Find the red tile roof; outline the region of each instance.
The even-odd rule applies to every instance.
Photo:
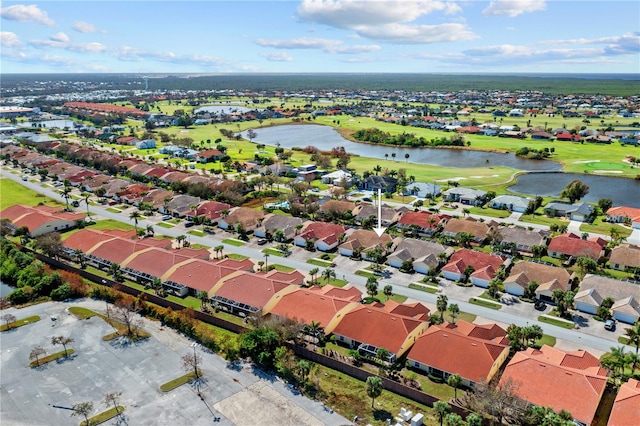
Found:
[[[467,249],[460,249],[452,255],[448,262],[442,269],[446,271],[458,273],[463,273],[467,266],[472,266],[476,272],[478,277],[487,276],[495,277],[495,273],[504,262],[506,260],[500,256],[490,254],[483,252]],[[490,266],[492,270],[486,268]],[[476,276],[475,273],[471,276]]]
[[[325,242],[330,245],[335,244],[338,240],[339,236],[347,230],[342,226],[329,223],[317,222],[312,222],[304,228],[298,237],[307,240],[313,240],[317,239]]]
[[[448,215],[433,214],[423,211],[414,212],[412,211],[408,211],[402,215],[398,223],[401,225],[409,226],[414,225],[418,226],[424,229],[434,229],[441,222],[450,218]],[[435,221],[433,223],[429,222],[432,217]]]
[[[636,425],[639,423],[640,415],[640,381],[633,379],[629,379],[629,381],[623,384],[620,388],[614,402],[613,408],[608,421],[607,426],[625,426]]]
[[[335,334],[342,335],[356,341],[372,345],[378,348],[386,348],[390,353],[401,355],[400,351],[408,349],[405,345],[408,335],[418,327],[427,327],[427,322],[387,312],[381,304],[372,305],[360,305],[344,315],[340,321],[331,332]]]
[[[166,246],[168,239],[158,240],[151,238],[133,240],[118,238],[110,240],[102,241],[84,253],[90,254],[109,261],[111,262],[120,264],[135,252],[152,247]]]
[[[525,351],[516,353],[505,369],[499,383],[503,384],[510,380],[516,385],[515,394],[521,398],[536,405],[550,407],[555,411],[567,410],[572,414],[573,418],[587,424],[591,424],[607,383],[606,371],[599,364],[599,360],[588,352],[582,351],[566,352],[545,345],[539,350],[530,348]]]
[[[35,207],[20,205],[13,205],[0,212],[0,217],[9,219],[14,226],[19,227],[26,226],[32,234],[39,228],[49,223],[56,222],[62,220],[70,222],[74,225],[77,220],[83,220],[86,215],[64,212],[62,212],[59,207],[45,206],[35,206]]]
[[[289,286],[289,284],[275,281],[265,277],[266,276],[243,271],[232,274],[220,280],[209,292],[209,296],[219,296],[255,307],[262,309],[269,300],[279,291]]]
[[[505,331],[496,325],[486,326],[478,326],[461,320],[455,325],[447,323],[432,326],[421,336],[417,340],[406,358],[452,374],[457,374],[466,379],[477,383],[481,383],[488,379],[496,361],[502,358],[503,363],[509,350],[508,344],[504,341]]]
[[[640,222],[640,208],[636,208],[624,206],[620,206],[616,207],[613,207],[607,210],[606,215],[613,217],[624,217],[628,218],[634,222]]]
[[[136,232],[133,230],[129,231],[117,230],[107,230],[103,231],[91,229],[84,229],[71,235],[64,240],[64,245],[69,248],[74,249],[79,249],[86,253],[88,251],[97,244],[104,241],[116,238],[131,239],[136,236]]]
[[[176,250],[170,250],[153,247],[135,252],[122,262],[120,266],[125,267],[149,274],[155,277],[160,277],[166,273],[172,266],[190,259],[197,259],[209,260],[210,253],[205,249],[195,250],[187,248]]]
[[[253,264],[249,262],[250,266],[247,268],[246,262],[229,259],[226,261],[213,262],[200,259],[188,259],[169,268],[161,277],[162,281],[172,281],[184,285],[197,291],[202,291],[209,292],[214,285],[222,278],[236,271],[249,269]]]
[[[575,234],[571,233],[567,233],[554,237],[549,244],[548,250],[563,254],[570,256],[576,256],[587,257],[596,260],[601,256],[603,249],[607,242],[599,238],[584,240]]]

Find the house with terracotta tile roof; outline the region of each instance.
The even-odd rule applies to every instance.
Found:
[[[465,270],[470,266],[474,271],[469,278],[473,284],[480,287],[487,288],[491,280],[495,278],[497,272],[502,265],[508,266],[509,260],[505,257],[478,251],[467,249],[460,249],[451,256],[448,263],[442,269],[442,276],[447,279],[454,281],[459,281],[463,279],[465,274]]]
[[[595,260],[597,260],[604,255],[604,249],[607,244],[606,241],[600,238],[591,238],[584,240],[579,236],[573,233],[566,233],[552,238],[549,244],[548,249],[549,256],[554,258],[571,257],[586,257]]]
[[[229,204],[216,201],[203,201],[194,209],[189,210],[185,215],[187,220],[193,220],[194,217],[199,216],[203,216],[213,222],[214,222],[221,218],[223,210],[230,211],[233,207]]]
[[[425,275],[439,267],[444,257],[446,259],[454,253],[454,249],[451,247],[428,241],[407,238],[401,240],[394,252],[389,255],[387,259],[389,266],[397,268],[401,268],[404,262],[408,261],[412,262],[414,271]]]
[[[64,249],[63,250],[67,252],[68,257],[73,257],[75,250],[80,250],[85,253],[102,241],[110,240],[115,238],[130,239],[138,238],[135,230],[131,230],[127,231],[123,230],[98,230],[87,228],[70,235],[63,240]],[[167,239],[167,247],[171,246],[171,240]]]
[[[321,251],[328,251],[337,247],[340,242],[342,235],[346,233],[346,228],[340,225],[321,222],[309,222],[294,239],[295,246],[306,247],[308,241],[312,241],[315,248]]]
[[[336,315],[325,329],[325,334],[335,334],[335,341],[354,349],[358,349],[361,354],[374,357],[380,348],[386,349],[390,354],[387,362],[393,362],[406,353],[418,337],[428,329],[428,322],[423,314],[417,314],[416,318],[391,312],[385,309],[385,305],[378,303],[368,305],[359,304],[349,311],[341,315]],[[393,310],[397,309],[396,305],[392,305]]]
[[[630,379],[621,385],[616,396],[611,413],[608,420],[607,426],[623,426],[636,425],[640,416],[640,381],[634,379]]]
[[[291,286],[276,294],[264,307],[263,314],[273,316],[277,318],[287,318],[294,319],[305,324],[316,322],[320,323],[320,327],[324,329],[340,311],[347,312],[359,304],[361,294],[355,295],[351,290],[356,288],[352,286],[341,294],[334,292],[331,297],[327,293],[336,287],[331,286],[303,288]]]
[[[244,271],[237,271],[222,278],[214,285],[208,293],[211,300],[212,304],[220,309],[235,315],[245,317],[249,315],[261,315],[262,310],[275,294],[284,289],[288,288],[292,284],[271,279],[269,274],[257,274]]]
[[[624,206],[616,206],[618,207],[613,207],[607,210],[607,220],[611,222],[622,223],[631,223],[633,228],[640,229],[640,208],[636,208]]]
[[[329,200],[321,204],[316,215],[319,218],[330,221],[334,220],[338,218],[343,218],[347,211],[351,216],[351,212],[355,209],[355,205],[353,202],[346,200]]]
[[[373,260],[366,258],[366,252],[378,248],[382,249],[382,253],[387,253],[390,249],[388,248],[389,244],[393,247],[396,243],[391,235],[384,233],[379,237],[376,232],[371,230],[360,229],[352,232],[347,232],[346,241],[338,246],[338,250],[341,255],[349,257],[353,257],[356,253],[360,253],[363,259],[368,260]]]
[[[220,151],[216,149],[207,150],[198,152],[195,156],[195,160],[201,163],[205,163],[218,161],[224,154]]]
[[[564,291],[570,290],[571,276],[566,269],[540,263],[527,261],[520,261],[513,266],[508,277],[503,281],[505,292],[517,296],[523,296],[527,287],[533,282],[538,284],[536,291],[536,297],[541,300],[552,301],[552,293],[554,289],[560,289]]]
[[[102,270],[108,270],[111,264],[115,263],[119,265],[123,262],[130,256],[139,251],[144,250],[150,247],[166,247],[171,241],[167,239],[162,239],[158,240],[154,238],[136,239],[121,238],[115,237],[110,239],[105,239],[99,242],[89,249],[85,251],[85,258],[90,265]],[[65,241],[65,245],[71,248],[74,248],[69,241]]]
[[[500,382],[502,386],[510,380],[515,386],[513,392],[521,399],[542,407],[549,407],[558,413],[563,410],[569,411],[576,423],[582,425],[589,425],[593,422],[595,414],[606,387],[607,381],[606,371],[601,367],[598,358],[583,350],[567,352],[544,345],[539,350],[531,348],[516,353],[503,372]]]
[[[147,194],[151,189],[149,186],[141,184],[130,184],[127,188],[122,191],[116,193],[113,199],[124,202],[128,204],[138,205],[141,201],[143,196]]]
[[[640,318],[640,286],[631,283],[597,275],[587,274],[580,284],[579,290],[574,297],[575,305],[576,310],[594,315],[597,314],[597,310],[604,299],[609,297],[613,299],[614,303],[611,309],[613,313],[613,318],[619,321],[632,324]]]
[[[609,261],[610,268],[622,271],[633,270],[640,270],[640,247],[632,245],[625,244],[616,247],[611,250]]]
[[[424,211],[408,211],[402,215],[397,224],[396,227],[402,230],[410,231],[415,230],[419,236],[420,235],[430,237],[452,217],[444,214],[434,214]]]
[[[209,260],[210,256],[210,252],[206,249],[199,249],[183,248],[176,250],[150,247],[134,252],[120,263],[123,275],[136,282],[142,284],[152,283],[155,278],[159,278],[165,274],[172,266],[190,259],[196,259]]]
[[[479,325],[460,320],[455,324],[447,323],[432,326],[423,334],[419,337],[407,355],[410,366],[446,380],[451,374],[458,374],[462,379],[462,385],[472,388],[479,383],[488,383],[499,370],[509,355],[509,346],[505,330],[495,324]]]
[[[473,242],[477,244],[482,244],[485,240],[490,229],[495,228],[499,225],[495,221],[486,222],[481,222],[471,217],[468,217],[463,219],[455,218],[448,220],[443,229],[442,234],[444,236],[452,238],[457,238],[459,234],[464,233],[473,235]]]
[[[245,207],[237,207],[232,209],[226,217],[221,217],[218,222],[218,226],[223,229],[234,230],[238,225],[242,226],[245,231],[250,232],[255,230],[264,216],[264,212],[263,211]]]
[[[179,263],[172,265],[160,278],[165,289],[174,293],[182,297],[189,295],[196,296],[199,292],[203,291],[208,293],[212,288],[220,279],[237,271],[249,271],[253,269],[254,265],[252,261],[248,259],[241,260],[227,259],[223,261],[211,261],[195,258],[190,258]]]
[[[31,237],[35,237],[52,232],[59,232],[72,229],[76,226],[77,221],[83,221],[86,215],[67,212],[62,211],[60,207],[44,206],[37,206],[13,205],[5,209],[0,212],[0,217],[8,219],[11,222],[9,226],[14,230],[23,227],[27,228]]]

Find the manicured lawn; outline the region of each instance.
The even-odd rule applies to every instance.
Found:
[[[19,319],[13,322],[7,323],[9,324],[3,323],[0,327],[0,332],[3,332],[11,329],[16,328],[39,321],[41,319],[40,317],[36,315],[37,316],[32,316],[21,319]]]
[[[191,381],[196,378],[195,372],[192,371],[168,382],[161,385],[159,389],[163,392],[168,392],[177,388]]]
[[[124,412],[124,406],[117,406],[117,408],[113,407],[95,416],[89,418],[89,425],[98,425],[103,423],[115,417]],[[86,421],[82,421],[79,426],[86,426]]]
[[[86,308],[81,307],[77,307],[73,306],[75,307],[69,307],[68,309],[70,313],[71,313],[79,319],[84,320],[84,319],[88,319],[94,316],[98,315],[99,314],[95,312]]]
[[[372,273],[364,270],[358,270],[355,272],[355,276],[356,275],[368,278],[369,277],[374,277],[376,276]]]
[[[627,345],[629,344],[629,338],[625,336],[621,336],[617,338],[618,342],[622,344]]]
[[[569,225],[569,222],[566,220],[561,220],[557,218],[550,218],[544,215],[536,215],[538,214],[530,215],[525,215],[523,214],[520,219],[520,221],[550,226],[554,224],[559,225]]]
[[[70,307],[69,311],[80,319],[87,319],[97,315],[99,317],[116,329],[116,332],[105,335],[102,339],[104,341],[109,341],[126,334],[127,330],[126,325],[109,318],[105,315],[99,313],[88,309],[77,307]],[[137,327],[137,337],[133,340],[141,340],[150,337],[149,333]]]
[[[547,345],[552,347],[555,346],[556,342],[556,338],[552,336],[545,334],[544,333],[542,338],[535,341],[535,346],[540,347],[543,345]]]
[[[422,291],[433,294],[437,293],[439,290],[437,287],[424,285],[423,284],[409,283],[408,288],[414,289]]]
[[[565,321],[567,320],[562,320],[553,318],[543,315],[542,315],[538,317],[538,321],[542,322],[556,326],[562,327],[568,329],[574,329],[575,325],[571,322]]]
[[[114,213],[121,213],[121,210],[111,207],[106,208],[106,212],[107,211]]]
[[[306,261],[306,263],[321,267],[328,267],[330,266],[332,262],[331,261],[327,261],[316,258],[311,258]]]
[[[225,244],[226,244],[239,247],[244,246],[246,243],[242,241],[235,239],[224,239],[221,241]]]
[[[97,221],[91,227],[92,229],[103,230],[119,229],[122,230],[134,230],[135,228],[134,226],[123,222],[117,221],[110,219],[105,219]]]
[[[244,260],[249,258],[248,256],[240,255],[242,254],[233,253],[230,253],[226,254],[227,257],[234,260]]]
[[[469,298],[469,303],[488,308],[495,310],[497,310],[501,309],[502,305],[500,303],[496,302],[492,302],[488,299],[480,298]]]
[[[320,285],[330,285],[336,287],[343,287],[347,285],[348,281],[340,279],[332,279],[328,281],[323,277],[321,277],[317,280]]]
[[[206,233],[202,231],[198,230],[191,230],[186,233],[188,234],[196,236],[202,237],[206,236]]]
[[[3,210],[8,207],[19,204],[31,206],[35,206],[41,203],[52,205],[63,206],[60,203],[27,188],[22,185],[7,178],[0,178],[0,210]]]
[[[404,303],[408,298],[409,297],[403,295],[393,294],[387,300],[387,296],[383,293],[382,289],[381,291],[380,289],[375,297],[376,298],[382,302],[380,303],[384,303],[388,300],[391,300],[400,303]]]
[[[505,218],[510,216],[511,212],[504,210],[489,208],[470,207],[469,209],[470,213],[483,216],[487,216],[499,218]]]
[[[282,252],[282,251],[270,248],[268,248],[262,250],[262,253],[276,256],[281,257],[285,257],[285,253]]]
[[[284,265],[276,264],[268,264],[269,268],[273,268],[272,267],[277,270],[283,272],[291,272],[295,270],[295,268],[289,267]]]
[[[29,365],[31,368],[43,365],[61,358],[65,357],[65,350],[57,352],[41,358],[36,362],[36,360],[30,361]],[[66,355],[67,357],[75,352],[72,348],[67,348]]]
[[[157,226],[165,228],[170,229],[175,227],[175,225],[165,222],[161,222],[157,223]]]
[[[602,221],[603,217],[599,217],[591,224],[584,223],[580,225],[580,231],[585,232],[597,233],[603,235],[610,236],[612,229],[616,231],[621,237],[628,238],[631,234],[632,230],[621,225]]]

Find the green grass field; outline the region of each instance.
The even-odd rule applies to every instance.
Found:
[[[39,194],[26,188],[22,185],[10,179],[4,178],[0,178],[0,210],[3,210],[8,207],[19,204],[31,206],[35,206],[41,203],[48,205],[62,206],[62,204],[47,197]]]

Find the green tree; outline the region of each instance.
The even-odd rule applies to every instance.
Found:
[[[141,214],[138,210],[134,210],[129,216],[129,219],[134,221],[134,227],[137,233],[137,227],[139,219],[143,216]]]
[[[448,426],[461,426],[465,424],[461,416],[455,413],[448,413],[445,418],[447,425]]]
[[[561,192],[560,196],[563,198],[568,198],[570,203],[573,203],[581,199],[589,193],[589,186],[577,179],[575,179],[570,182],[567,185]]]
[[[454,303],[453,303],[451,304],[450,304],[448,309],[452,319],[452,323],[455,324],[456,320],[460,313],[460,310],[458,304]]]
[[[386,298],[388,301],[390,297],[393,296],[393,289],[392,285],[388,284],[383,287],[383,292],[386,297]]]
[[[325,279],[325,283],[327,283],[327,284],[331,282],[331,279],[335,279],[336,277],[336,273],[334,269],[330,268],[325,268],[322,273],[322,277]]]
[[[374,376],[369,376],[366,380],[366,391],[368,396],[372,398],[372,409],[374,405],[375,398],[379,397],[382,393],[383,389],[383,384],[381,378]]]
[[[440,426],[444,425],[443,424],[443,421],[446,415],[451,412],[451,408],[449,404],[443,401],[436,401],[433,405],[433,409],[439,420]]]
[[[631,328],[625,328],[625,334],[628,339],[628,344],[635,346],[636,361],[637,357],[640,347],[640,321],[636,321]],[[636,363],[634,361],[632,368],[633,371],[635,371]]]
[[[468,426],[482,426],[483,422],[483,417],[475,413],[472,413],[467,416],[466,421]]]
[[[440,317],[441,321],[444,321],[444,313],[447,309],[448,305],[448,298],[446,295],[442,294],[437,297],[436,307],[440,314]]]
[[[375,276],[369,276],[367,279],[366,286],[366,290],[368,295],[373,298],[377,295],[378,291],[378,282]]]
[[[390,352],[385,348],[378,348],[378,350],[376,352],[376,359],[377,357],[380,361],[387,362],[389,358],[390,354]]]
[[[309,273],[311,277],[311,285],[316,284],[316,280],[315,278],[316,276],[319,272],[319,268],[315,267],[310,270]]]
[[[461,384],[462,379],[461,378],[458,374],[452,374],[448,377],[447,382],[447,384],[452,387],[454,388],[454,398],[457,399],[457,390]]]

